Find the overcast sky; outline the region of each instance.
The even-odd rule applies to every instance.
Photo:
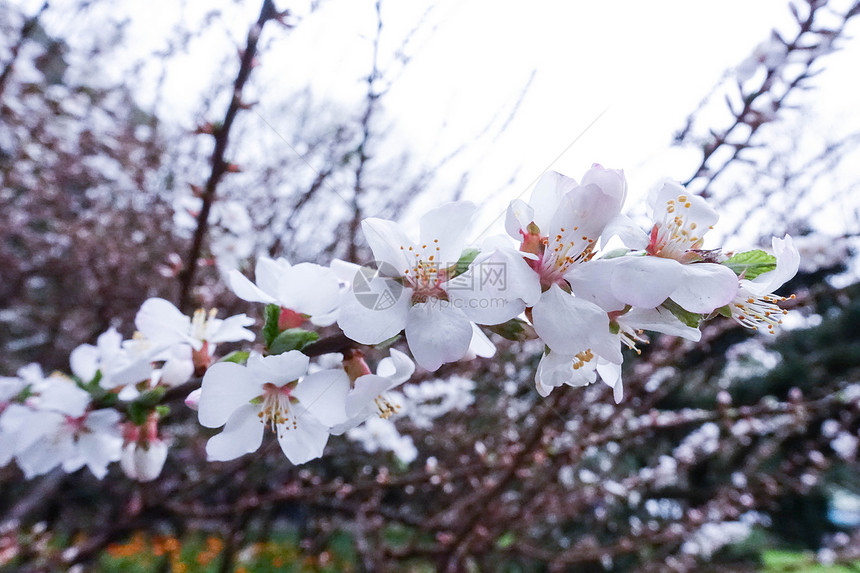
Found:
[[[522,194],[545,169],[552,168],[577,178],[594,162],[625,170],[630,184],[630,202],[640,201],[649,188],[663,176],[686,179],[700,157],[696,151],[670,150],[669,143],[688,115],[723,75],[743,60],[775,28],[793,30],[786,0],[725,0],[718,2],[612,0],[601,2],[542,0],[525,3],[504,3],[488,0],[445,0],[430,2],[382,1],[383,30],[378,63],[396,79],[384,100],[385,112],[399,142],[430,164],[469,141],[468,149],[442,172],[435,183],[440,189],[455,186],[463,171],[471,173],[464,196],[486,206],[481,218],[491,221],[510,199]],[[376,14],[373,0],[324,0],[311,12],[308,3],[275,1],[279,8],[293,9],[297,26],[289,32],[271,27],[264,38],[270,47],[254,77],[270,89],[256,110],[266,118],[275,100],[309,84],[319,96],[341,102],[346,109],[361,103],[370,62]],[[139,4],[114,2],[115,11],[131,10],[129,49],[116,57],[132,59],[161,46],[175,25],[193,26],[215,5],[227,14],[170,68],[160,114],[189,125],[209,82],[233,47],[243,43],[247,28],[260,11],[257,1],[156,0]],[[823,103],[820,109],[822,126],[857,126],[857,86],[846,88],[831,78],[855,78],[850,70],[860,59],[855,41],[847,53],[829,57],[827,74],[818,79]],[[408,65],[401,69],[392,57],[407,36]],[[57,28],[79,26],[80,22],[53,21]]]

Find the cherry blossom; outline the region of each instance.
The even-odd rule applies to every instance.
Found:
[[[705,314],[723,306],[732,300],[737,291],[737,278],[730,269],[711,259],[711,253],[702,250],[705,234],[717,221],[719,217],[703,198],[690,194],[678,183],[666,179],[653,196],[651,208],[655,222],[648,235],[624,217],[617,218],[607,231],[607,235],[618,234],[627,246],[639,251],[611,261],[615,267],[610,285],[613,295],[626,304],[644,308],[655,308],[669,298],[689,312]]]
[[[238,297],[249,302],[260,302],[268,304],[276,304],[297,313],[309,316],[313,324],[324,326],[330,325],[335,321],[340,287],[337,277],[330,269],[311,263],[300,263],[292,266],[285,258],[272,259],[265,257],[259,257],[255,269],[256,285],[249,280],[237,270],[230,271],[228,278],[231,288]]]
[[[762,274],[751,280],[740,278],[737,294],[728,307],[734,320],[743,326],[756,330],[763,326],[770,334],[775,334],[775,327],[781,324],[783,315],[787,314],[786,310],[780,308],[777,303],[788,299],[772,294],[796,274],[800,263],[800,256],[789,234],[782,239],[772,238],[773,251],[776,258],[776,269]]]
[[[377,344],[405,330],[407,342],[416,362],[425,369],[433,371],[443,364],[463,358],[469,350],[473,337],[472,321],[466,311],[470,301],[480,298],[473,289],[460,282],[451,290],[451,269],[459,259],[475,206],[468,202],[453,202],[429,211],[419,221],[419,239],[416,243],[401,226],[391,221],[373,218],[362,221],[362,230],[376,258],[379,272],[368,280],[368,289],[379,288],[381,294],[397,291],[397,296],[389,296],[386,304],[370,303],[353,279],[350,294],[344,296],[337,323],[346,336],[362,344]],[[511,309],[508,316],[493,318],[501,322],[517,315],[517,309]]]
[[[159,379],[169,385],[182,384],[194,374],[202,375],[210,363],[217,343],[243,340],[252,342],[255,338],[254,333],[245,327],[254,324],[254,320],[243,314],[233,316],[223,320],[215,317],[217,311],[213,309],[208,312],[202,309],[196,311],[192,317],[186,316],[170,302],[159,298],[151,298],[143,303],[135,319],[135,325],[143,339],[132,340],[129,346],[153,349],[153,360],[164,360]]]
[[[122,346],[122,336],[112,327],[98,337],[96,345],[84,344],[74,349],[70,355],[70,364],[72,372],[85,383],[89,383],[100,373],[99,385],[106,389],[111,389],[129,384],[134,384],[149,378],[152,372],[151,357],[148,353],[140,352],[141,347]]]
[[[198,407],[199,420],[202,425],[212,428],[224,426],[223,431],[209,440],[206,449],[210,460],[226,461],[257,450],[262,442],[264,426],[269,426],[276,435],[283,452],[292,463],[300,464],[321,456],[329,436],[329,428],[346,421],[345,401],[350,379],[344,370],[322,370],[306,376],[310,358],[297,351],[290,351],[283,354],[264,357],[254,353],[249,357],[247,366],[226,362],[215,364],[206,373],[203,379]]]

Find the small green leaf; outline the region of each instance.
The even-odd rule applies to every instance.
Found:
[[[752,280],[762,274],[776,269],[776,257],[761,250],[753,250],[735,254],[721,264],[730,268],[738,275],[746,279]]]
[[[220,362],[231,362],[239,364],[245,364],[249,357],[250,353],[246,351],[241,351],[237,350],[232,352],[220,359]]]
[[[702,318],[700,314],[693,313],[686,310],[670,299],[668,299],[661,305],[668,310],[683,323],[687,326],[695,328],[697,329]]]
[[[466,272],[471,264],[480,253],[480,250],[473,248],[469,248],[464,250],[456,264],[448,268],[449,275],[449,279],[460,275]]]
[[[504,549],[511,546],[515,542],[516,538],[513,532],[504,532],[496,541],[496,547],[500,549]]]
[[[159,405],[155,407],[155,412],[158,414],[159,418],[163,418],[170,414],[170,410],[169,406],[165,405]]]
[[[166,387],[162,386],[157,386],[154,388],[146,391],[142,393],[135,399],[133,403],[137,403],[151,409],[158,405],[166,391]]]
[[[529,339],[534,338],[535,334],[531,325],[520,319],[515,318],[501,324],[485,327],[489,330],[509,340],[516,341],[523,341]]]
[[[145,423],[150,412],[158,408],[160,402],[166,391],[166,387],[162,386],[157,386],[154,388],[142,393],[132,402],[128,405],[128,415],[132,422],[137,425],[141,425]]]
[[[272,342],[269,346],[268,351],[270,355],[275,355],[294,350],[301,350],[319,338],[319,335],[315,332],[309,331],[299,328],[288,329],[280,333]]]
[[[718,309],[717,310],[718,313],[723,316],[727,318],[731,318],[732,317],[732,313],[729,304]]]
[[[150,409],[137,402],[131,402],[128,407],[128,415],[133,424],[140,426],[146,422]]]
[[[275,304],[268,304],[265,309],[265,322],[262,333],[267,347],[270,347],[272,343],[279,334],[280,332],[279,326],[280,306]]]

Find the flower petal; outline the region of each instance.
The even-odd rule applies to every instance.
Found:
[[[488,358],[494,356],[496,351],[496,347],[492,342],[476,324],[472,323],[472,338],[470,342],[469,351],[477,356]]]
[[[695,263],[681,266],[683,270],[683,277],[677,288],[672,293],[670,298],[686,310],[693,313],[709,313],[731,302],[738,290],[738,279],[734,272],[724,265],[709,263]]]
[[[292,392],[292,396],[298,399],[306,410],[321,422],[329,427],[343,422],[347,419],[345,404],[350,385],[349,377],[343,369],[330,369],[316,372],[305,377]]]
[[[259,406],[251,404],[244,404],[235,410],[227,420],[223,431],[209,439],[206,446],[207,457],[211,461],[228,461],[257,450],[262,441],[264,427],[257,415],[260,410]]]
[[[416,362],[426,370],[433,371],[439,368],[442,364],[459,360],[467,353],[472,336],[472,328],[469,320],[464,313],[449,302],[432,299],[430,301],[414,305],[409,310],[406,328],[406,338]]]
[[[550,289],[544,292],[538,304],[533,307],[532,312],[533,325],[540,338],[555,352],[571,356],[590,348],[597,354],[604,355],[602,350],[614,356],[612,343],[603,343],[601,339],[610,339],[608,314],[597,305],[564,292],[558,285],[552,285]]]
[[[511,201],[506,212],[505,227],[508,234],[515,239],[519,241],[523,240],[523,233],[530,223],[534,221],[534,209],[527,203],[519,199]]]
[[[470,230],[470,224],[477,207],[473,203],[466,201],[459,201],[447,203],[428,212],[422,216],[419,223],[420,233],[420,245],[430,245],[439,240],[436,244],[438,248],[436,262],[445,265],[454,264],[459,260],[467,234]]]
[[[142,304],[135,318],[135,326],[137,330],[156,345],[165,346],[179,342],[187,342],[193,345],[197,344],[199,349],[200,341],[195,340],[188,334],[191,326],[191,319],[180,312],[172,303],[160,298],[150,298]]]
[[[224,425],[233,412],[246,405],[251,400],[261,395],[263,382],[257,379],[249,368],[233,363],[221,362],[211,366],[203,377],[198,412],[199,422],[206,427],[215,428]]]
[[[548,171],[541,176],[533,191],[529,202],[534,211],[533,220],[543,235],[549,234],[550,223],[564,196],[569,192],[579,186],[576,180],[554,171]]]
[[[297,350],[292,350],[281,354],[263,357],[258,354],[251,355],[247,361],[248,369],[260,383],[267,382],[280,386],[298,380],[307,373],[309,362],[309,357]]]
[[[227,277],[230,288],[237,297],[243,300],[251,302],[257,302],[269,304],[276,302],[275,298],[268,294],[253,283],[238,270],[234,269],[229,272]],[[258,274],[259,276],[259,262],[258,264]]]
[[[386,290],[373,289],[374,282],[370,293],[357,293],[362,296],[369,295],[359,300],[355,292],[348,292],[342,295],[340,311],[337,320],[338,325],[347,337],[362,344],[377,344],[394,336],[403,330],[406,325],[413,291],[408,288],[403,289],[391,306],[370,305],[367,299],[372,295],[378,297],[382,296]],[[373,279],[378,281],[391,279]]]
[[[88,344],[84,344],[75,348],[71,353],[69,359],[72,372],[86,384],[93,380],[99,367],[99,352],[96,347]]]
[[[636,308],[621,316],[618,320],[630,325],[632,328],[664,333],[673,336],[678,336],[695,342],[701,339],[701,331],[697,328],[687,326],[665,308],[659,307],[650,309]]]
[[[284,279],[279,286],[278,297],[282,306],[301,313],[310,315],[325,314],[330,312],[337,306],[340,290],[338,281],[331,269],[310,263],[301,263],[294,266],[285,273]]]
[[[378,264],[382,262],[392,266],[400,275],[404,273],[406,269],[411,267],[411,261],[408,261],[404,251],[414,244],[399,225],[391,221],[377,218],[369,218],[361,221],[361,227],[366,240],[371,249]]]
[[[773,238],[772,243],[773,250],[777,260],[776,269],[762,274],[750,281],[744,281],[744,287],[751,292],[758,295],[771,294],[796,275],[799,267],[800,257],[798,250],[794,247],[792,239],[788,234],[783,239]]]
[[[328,428],[313,416],[306,412],[297,412],[297,423],[295,427],[279,428],[278,440],[283,452],[292,463],[298,465],[322,456],[329,435]]]
[[[684,275],[683,265],[676,260],[650,256],[632,256],[618,259],[618,263],[612,275],[611,284],[612,293],[621,301],[634,307],[647,308],[653,308],[659,306],[676,290]]]
[[[412,360],[404,353],[393,348],[390,351],[390,356],[381,360],[377,366],[377,375],[390,379],[393,387],[402,383],[409,379],[414,372],[415,366]]]

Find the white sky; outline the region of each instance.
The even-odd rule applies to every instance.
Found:
[[[625,170],[630,186],[628,205],[639,200],[660,177],[687,178],[700,157],[698,153],[668,148],[672,135],[725,72],[742,61],[773,27],[793,30],[786,0],[725,0],[718,2],[612,0],[600,2],[541,0],[525,3],[504,3],[488,0],[441,0],[433,3],[385,0],[381,6],[384,26],[379,64],[396,72],[396,81],[384,101],[386,117],[395,132],[395,146],[412,149],[416,156],[431,164],[465,142],[472,142],[467,151],[438,175],[436,189],[452,188],[466,170],[471,173],[465,196],[483,206],[482,221],[490,222],[549,166],[578,179],[593,162]],[[268,105],[308,85],[321,97],[342,102],[345,110],[361,104],[376,20],[374,0],[324,0],[317,11],[308,14],[307,3],[275,0],[279,8],[292,8],[299,24],[291,32],[269,25],[264,40],[271,45],[254,77],[270,89],[256,110],[266,118]],[[197,22],[216,5],[228,15],[174,64],[167,77],[165,99],[160,113],[190,127],[212,74],[223,73],[231,80],[236,69],[219,70],[225,57],[233,56],[259,11],[260,2],[154,0],[139,4],[114,2],[115,10],[131,9],[130,49],[116,57],[132,59],[162,46],[174,26]],[[828,83],[828,78],[851,77],[859,53],[855,41],[851,51],[828,58],[828,73],[817,81],[822,87],[821,125],[859,127],[856,86]],[[417,30],[405,51],[413,59],[400,74],[390,55],[417,25]],[[518,112],[502,135],[498,132],[533,73],[533,80]],[[54,21],[57,28],[80,26],[80,22]],[[573,144],[582,131],[604,111],[604,115]],[[491,128],[485,136],[477,137],[488,124]],[[89,16],[98,23],[98,11]]]

